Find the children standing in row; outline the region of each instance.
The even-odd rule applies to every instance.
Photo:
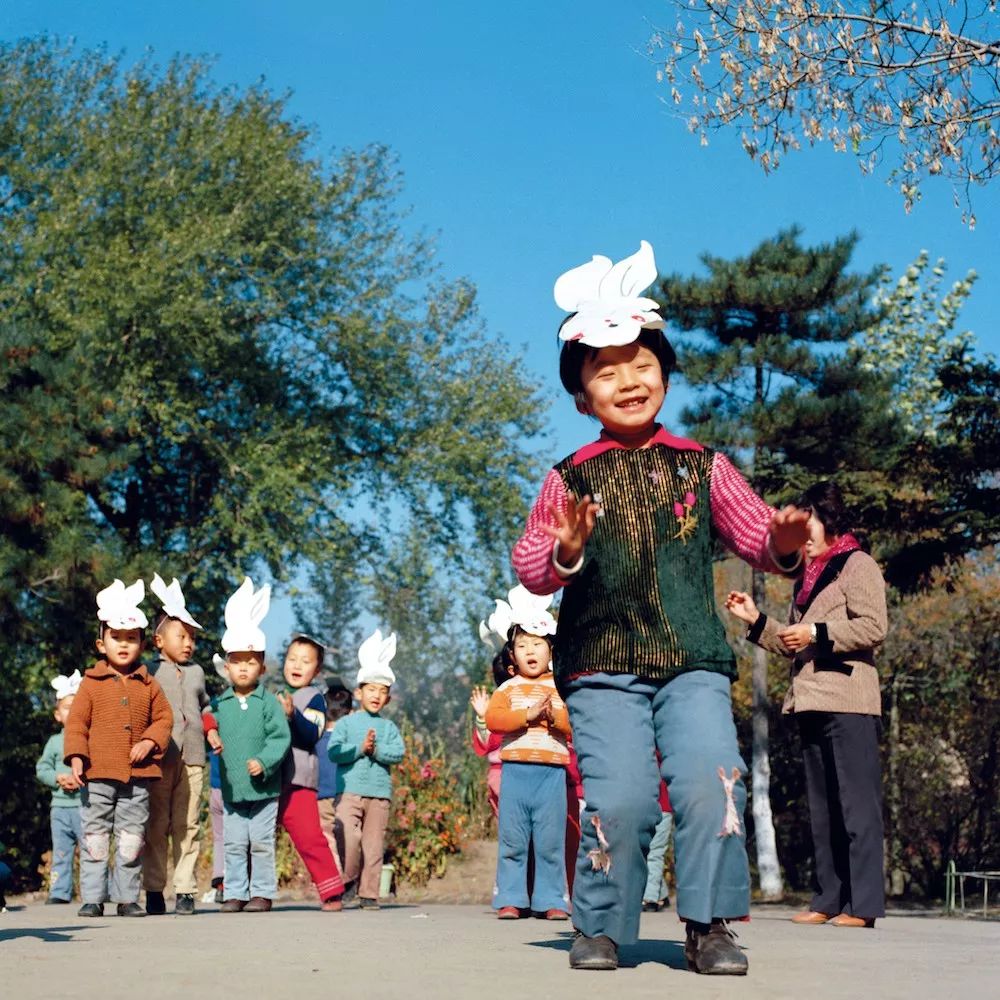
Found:
[[[137,605],[143,599],[144,585],[140,579],[127,588],[118,580],[97,595],[100,636],[95,645],[104,658],[86,672],[66,720],[63,757],[72,770],[75,786],[82,789],[81,916],[102,917],[104,901],[113,900],[119,916],[146,916],[138,902],[141,880],[141,855],[149,812],[149,784],[160,778],[160,761],[171,736],[172,712],[159,684],[139,661],[147,619]],[[112,832],[116,841],[116,855],[109,888],[109,864]]]
[[[200,848],[200,811],[206,759],[202,713],[209,703],[203,668],[192,660],[199,625],[188,612],[179,582],[175,577],[169,587],[155,573],[149,589],[163,605],[152,635],[159,659],[148,671],[159,683],[174,713],[171,740],[163,755],[161,780],[151,787],[149,819],[143,873],[147,914],[158,915],[166,912],[164,896],[169,838],[172,848],[175,914],[190,915],[195,912],[196,866]]]
[[[336,813],[344,838],[344,874],[347,884],[345,895],[350,898],[356,889],[361,909],[379,909],[381,871],[384,859],[384,836],[388,824],[392,793],[391,766],[400,762],[406,752],[402,737],[393,721],[380,717],[381,710],[389,703],[395,676],[389,665],[396,651],[396,634],[384,639],[377,629],[361,646],[358,654],[361,665],[354,694],[362,709],[337,721],[329,740],[328,755],[338,766],[337,785],[341,792],[336,801]]]
[[[266,586],[256,593],[249,576],[227,602],[225,614],[226,630],[221,640],[231,687],[219,697],[215,714],[221,746],[221,779],[224,810],[225,872],[223,912],[269,912],[277,889],[275,862],[275,837],[281,782],[281,765],[292,742],[285,714],[277,699],[259,684],[264,668],[266,637],[259,625],[269,609],[270,588]]]
[[[556,690],[552,674],[552,639],[557,627],[547,609],[548,599],[517,600],[518,591],[511,591],[512,622],[508,639],[508,657],[517,673],[494,692],[486,712],[486,726],[492,731],[504,734],[500,755],[503,762],[502,790],[499,804],[497,873],[493,905],[500,919],[517,919],[526,907],[552,920],[568,919],[569,898],[564,863],[566,824],[566,768],[569,758],[567,740],[570,734],[569,716]],[[527,881],[529,847],[534,846],[534,883],[529,897]],[[532,598],[523,589],[523,598]]]
[[[278,817],[312,877],[324,911],[341,911],[344,888],[341,875],[321,826],[317,800],[319,769],[316,747],[326,729],[326,703],[322,693],[313,683],[320,669],[326,648],[314,639],[300,634],[292,639],[286,652],[283,671],[287,690],[278,696],[291,730],[291,752],[285,760],[283,771],[283,784]]]
[[[78,669],[69,676],[59,675],[51,681],[56,697],[54,717],[61,727],[59,732],[49,738],[36,765],[36,774],[41,783],[52,790],[50,817],[52,845],[49,896],[46,902],[50,904],[69,904],[73,895],[73,874],[75,850],[82,845],[79,788],[70,768],[64,762],[64,727],[82,678]]]

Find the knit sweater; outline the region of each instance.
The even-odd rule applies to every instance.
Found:
[[[231,687],[219,697],[215,713],[223,746],[220,764],[220,781],[224,802],[231,803],[256,802],[277,798],[281,791],[281,765],[291,745],[290,732],[284,711],[275,696],[259,686],[245,696],[238,696]],[[247,762],[253,759],[259,761],[263,768],[262,775],[252,776],[247,772]]]
[[[150,669],[150,673],[159,683],[170,704],[173,714],[173,724],[170,744],[165,753],[165,758],[170,759],[179,754],[186,765],[204,765],[206,761],[205,743],[202,720],[202,711],[209,703],[203,668],[196,663],[177,664],[161,652],[158,662]]]
[[[392,781],[390,767],[403,759],[405,748],[401,733],[392,721],[370,713],[362,709],[338,720],[329,738],[328,758],[338,764],[337,783],[337,794],[345,792],[361,796],[387,799],[392,797]],[[375,752],[371,757],[363,753],[362,748],[369,728],[375,730]]]
[[[285,692],[292,698],[293,711],[289,721],[291,737],[291,753],[286,757],[283,767],[283,784],[316,789],[319,781],[317,750],[317,744],[324,732],[326,725],[325,700],[318,688],[309,685],[298,689],[290,688]]]
[[[65,734],[61,730],[49,737],[36,764],[36,775],[39,781],[52,791],[52,808],[79,807],[81,799],[79,790],[66,791],[56,782],[57,775],[71,775],[73,770],[64,763],[63,743]]]
[[[529,678],[518,675],[505,682],[492,694],[486,714],[486,723],[489,730],[504,734],[499,754],[502,761],[553,765],[565,767],[569,760],[567,740],[571,733],[568,712],[564,703],[556,692],[552,672],[536,678]],[[527,721],[527,709],[545,694],[552,694],[553,723],[543,720]]]
[[[64,730],[64,760],[68,765],[74,755],[83,758],[85,779],[127,782],[137,778],[161,778],[160,760],[170,739],[173,719],[169,704],[159,684],[140,662],[129,674],[121,674],[102,659],[86,672],[71,708]],[[140,762],[132,764],[129,759],[132,746],[145,739],[152,740],[155,749]]]
[[[791,681],[781,710],[785,713],[814,711],[881,715],[881,693],[874,655],[887,633],[887,614],[884,579],[877,563],[864,551],[853,551],[844,560],[829,564],[819,578],[805,609],[799,608],[793,599],[788,617],[788,624],[816,624],[817,640],[795,654],[790,654],[777,635],[785,625],[763,614],[748,630],[748,638],[769,651],[791,657]]]

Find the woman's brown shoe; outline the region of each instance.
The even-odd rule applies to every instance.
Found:
[[[794,914],[791,921],[798,924],[815,925],[825,924],[833,918],[833,915],[827,914],[817,911],[804,911]]]
[[[875,924],[875,918],[863,918],[843,913],[833,918],[830,922],[832,925],[840,927],[873,928]]]

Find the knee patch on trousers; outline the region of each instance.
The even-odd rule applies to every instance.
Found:
[[[109,856],[110,838],[110,834],[105,832],[99,833],[86,833],[84,836],[84,848],[89,858],[96,861],[107,861]]]
[[[135,861],[138,857],[142,849],[144,841],[143,835],[125,831],[118,835],[118,855],[122,862],[127,863]]]
[[[734,796],[734,788],[736,783],[740,778],[740,771],[733,766],[731,776],[727,776],[725,769],[719,765],[717,772],[724,789],[725,799],[725,813],[722,826],[718,836],[723,837],[741,834],[742,830],[740,818],[736,806]]]

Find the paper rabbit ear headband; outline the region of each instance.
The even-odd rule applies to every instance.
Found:
[[[174,578],[168,588],[159,574],[155,574],[150,585],[150,590],[161,602],[164,614],[170,618],[175,618],[196,629],[203,628],[193,618],[186,609],[184,597],[178,580]]]
[[[269,610],[270,594],[270,586],[265,586],[255,593],[252,579],[246,576],[241,586],[227,601],[225,612],[226,630],[222,637],[221,644],[226,653],[242,651],[264,652],[266,648],[266,637],[259,625]]]
[[[378,629],[359,646],[358,657],[361,665],[357,677],[357,687],[369,683],[383,684],[390,687],[395,683],[396,677],[389,665],[395,654],[397,642],[395,632],[383,639],[381,630]]]
[[[487,621],[480,623],[479,632],[481,640],[497,653],[507,641],[512,626],[516,625],[532,635],[551,636],[556,634],[556,621],[548,609],[553,595],[535,595],[519,584],[508,593],[508,601],[496,600],[496,608]]]
[[[98,619],[112,629],[145,629],[149,621],[138,605],[144,598],[145,590],[143,581],[139,579],[127,588],[120,579],[115,579],[111,585],[97,594]]]
[[[656,280],[657,272],[652,246],[641,240],[639,252],[614,264],[607,256],[595,255],[589,262],[564,273],[555,282],[554,295],[557,306],[575,315],[565,321],[558,333],[562,341],[577,341],[594,348],[627,345],[636,340],[642,329],[663,329],[666,324],[656,312],[659,303],[640,294]]]
[[[58,675],[51,680],[51,685],[54,689],[57,703],[67,697],[75,695],[79,689],[82,681],[82,676],[77,668],[70,676]]]

